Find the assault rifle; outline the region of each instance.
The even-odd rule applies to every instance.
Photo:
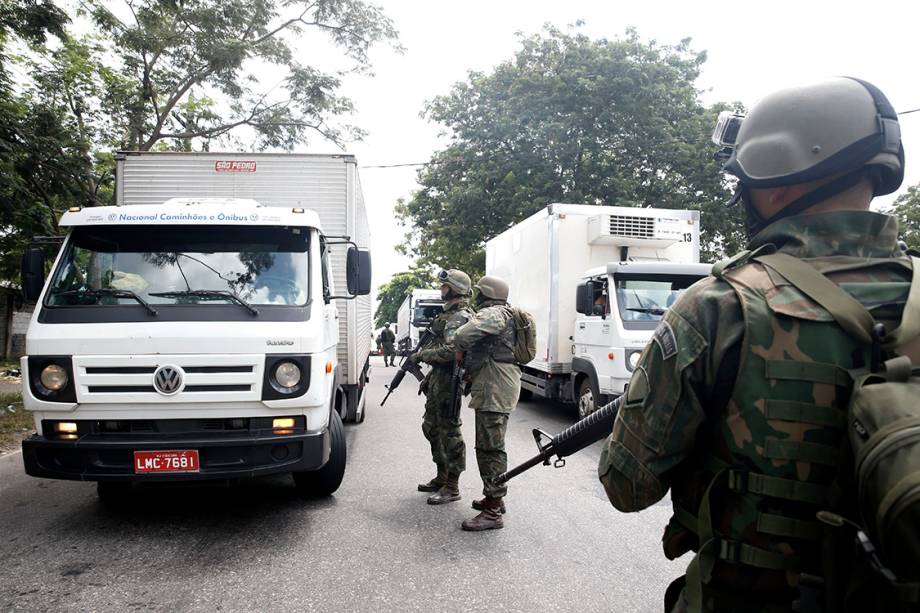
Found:
[[[451,387],[451,402],[447,409],[445,417],[454,421],[459,415],[461,410],[463,393],[466,382],[466,369],[462,359],[455,359],[452,370]]]
[[[533,429],[532,433],[540,453],[532,458],[497,477],[496,483],[503,483],[539,464],[549,465],[552,457],[557,456],[552,465],[557,468],[565,466],[565,457],[572,455],[595,442],[604,438],[610,434],[618,411],[622,403],[623,395],[553,437],[539,429]]]
[[[391,381],[387,386],[388,392],[379,406],[383,406],[389,397],[401,383],[407,373],[412,374],[419,382],[423,381],[425,375],[419,365],[409,359],[413,355],[417,352],[433,339],[434,335],[429,328],[426,328],[419,340],[419,342],[415,349],[404,357],[401,362],[398,370]]]

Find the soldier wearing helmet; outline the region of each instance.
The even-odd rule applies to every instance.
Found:
[[[504,441],[510,412],[515,408],[520,393],[521,371],[514,357],[515,327],[511,310],[507,302],[510,286],[499,277],[485,276],[477,283],[476,305],[479,310],[471,320],[457,331],[455,342],[457,350],[463,353],[471,383],[471,398],[469,406],[475,410],[476,454],[483,485],[484,498],[473,502],[473,508],[480,511],[477,516],[462,523],[463,530],[476,531],[503,528],[504,499],[507,492],[506,484],[495,484],[495,479],[508,469]]]
[[[411,356],[412,361],[429,363],[432,367],[422,385],[426,398],[422,427],[423,434],[430,444],[432,457],[437,469],[436,476],[427,482],[418,485],[418,491],[433,493],[426,501],[430,504],[437,505],[460,500],[459,483],[460,474],[465,470],[465,444],[462,437],[460,416],[450,417],[447,408],[452,402],[452,371],[455,353],[453,343],[455,332],[474,315],[468,303],[471,292],[471,281],[468,275],[459,269],[441,270],[438,276],[441,286],[441,295],[445,302],[443,311],[432,322],[430,328],[434,335],[433,340]]]
[[[395,342],[396,338],[394,333],[390,328],[390,323],[387,322],[377,338],[378,344],[384,356],[385,366],[395,366]]]
[[[657,503],[670,489],[673,515],[664,532],[663,551],[670,560],[694,551],[687,573],[670,585],[665,596],[666,611],[693,612],[837,611],[853,580],[828,574],[828,558],[846,563],[850,542],[840,535],[822,544],[825,531],[815,514],[831,505],[839,470],[849,381],[845,371],[868,365],[873,349],[847,333],[811,295],[812,287],[791,271],[807,269],[812,285],[833,281],[872,311],[873,318],[893,328],[899,324],[911,286],[912,263],[899,247],[896,218],[868,210],[873,196],[894,192],[902,182],[904,159],[897,116],[883,94],[871,84],[844,77],[769,94],[745,116],[722,115],[714,135],[726,171],[739,179],[733,204],[745,206],[750,249],[713,267],[713,275],[685,291],[666,314],[635,368],[624,403],[600,457],[599,476],[613,506],[623,511],[638,511]],[[852,610],[876,610],[872,603]]]

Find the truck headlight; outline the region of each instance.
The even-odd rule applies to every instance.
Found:
[[[67,370],[63,367],[57,364],[49,364],[41,371],[40,378],[41,384],[48,390],[55,392],[62,390],[68,383],[68,377]]]
[[[634,370],[637,366],[641,355],[641,351],[637,350],[633,350],[627,354],[627,361],[630,370]]]
[[[295,387],[300,383],[302,375],[300,367],[296,364],[285,360],[277,365],[274,372],[274,379],[280,386],[287,389],[291,389]]]

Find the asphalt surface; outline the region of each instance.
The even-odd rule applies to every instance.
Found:
[[[129,509],[113,511],[98,503],[94,484],[29,478],[23,473],[20,453],[0,457],[0,610],[175,611],[660,611],[665,586],[683,571],[688,559],[668,563],[660,552],[660,534],[670,512],[666,501],[638,514],[621,514],[611,507],[596,477],[599,443],[569,459],[565,468],[537,467],[510,482],[505,529],[478,533],[461,532],[459,522],[474,514],[468,504],[482,493],[473,450],[473,412],[464,409],[469,469],[461,476],[462,501],[437,507],[429,506],[415,484],[434,475],[420,425],[423,403],[409,377],[382,409],[378,406],[394,368],[383,368],[381,358],[375,358],[365,424],[347,426],[348,464],[344,482],[334,496],[314,502],[298,499],[289,477],[267,478],[234,485],[157,490],[143,495]],[[538,426],[555,433],[574,421],[572,414],[548,402],[525,402],[511,416],[507,445],[512,466],[535,453],[530,430]]]

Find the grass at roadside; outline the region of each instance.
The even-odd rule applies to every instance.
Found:
[[[23,408],[21,394],[0,394],[0,452],[15,449],[18,445],[23,436],[34,430],[34,422],[31,413]]]
[[[19,360],[0,360],[0,375],[1,375],[10,369],[20,369],[20,364]]]

